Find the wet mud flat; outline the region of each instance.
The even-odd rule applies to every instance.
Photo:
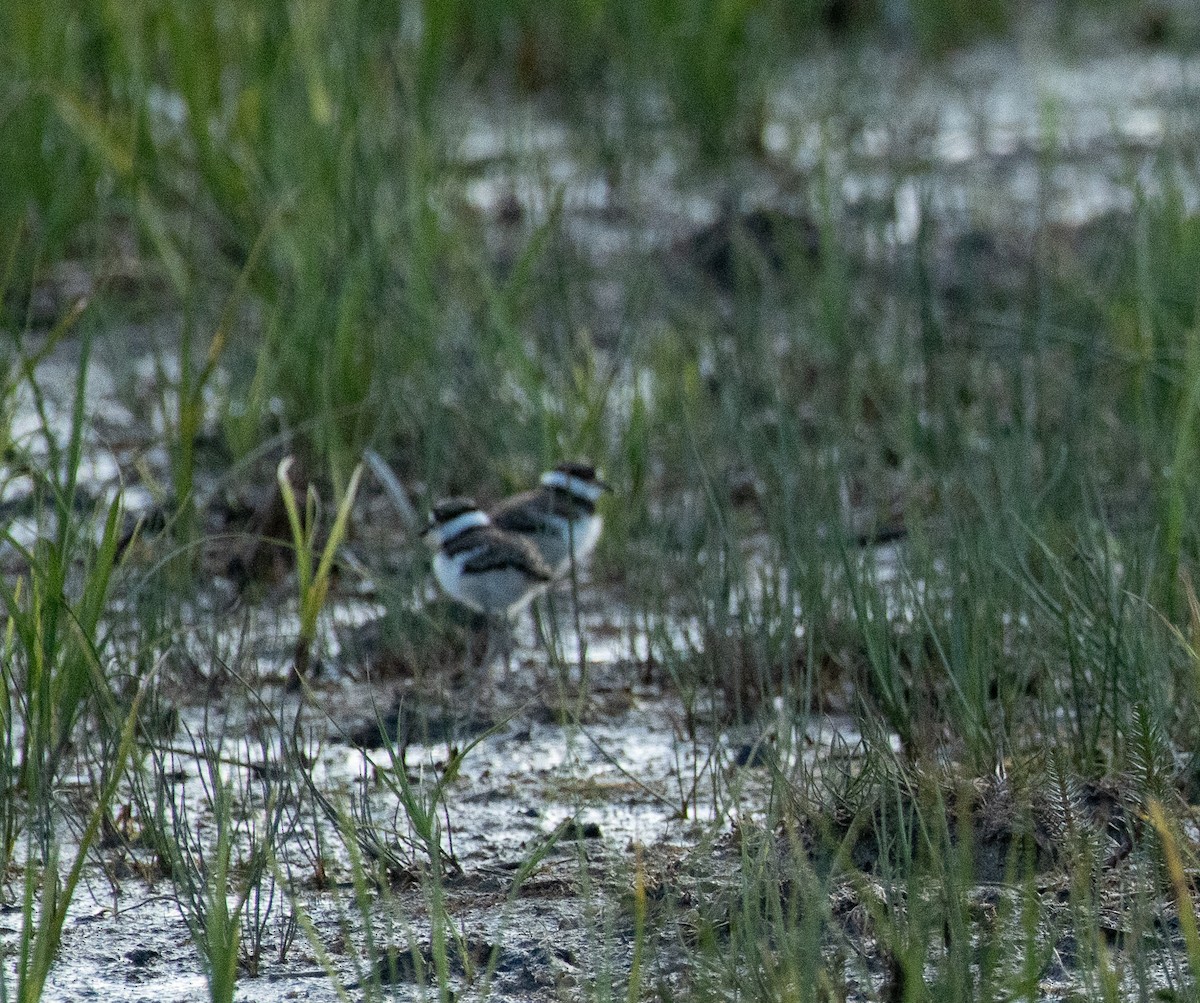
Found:
[[[740,725],[709,703],[687,705],[630,657],[589,661],[586,693],[578,686],[578,663],[552,670],[529,624],[522,625],[512,665],[423,681],[329,673],[297,693],[268,654],[263,677],[223,681],[223,696],[190,707],[172,687],[178,719],[143,769],[172,794],[171,833],[201,861],[213,854],[219,826],[213,770],[234,794],[234,860],[244,868],[268,838],[272,865],[229,899],[246,898],[238,999],[426,998],[446,986],[462,999],[552,1000],[627,990],[633,967],[647,992],[695,992],[698,964],[739,966],[740,941],[810,881],[824,887],[823,938],[835,999],[866,999],[901,990],[905,976],[896,955],[875,933],[880,921],[938,896],[937,882],[913,886],[894,879],[897,832],[914,833],[931,798],[970,829],[973,861],[969,935],[983,945],[1019,935],[1025,889],[1006,880],[1015,855],[1035,859],[1045,948],[1035,962],[1013,957],[1012,969],[1030,968],[1043,999],[1075,992],[1079,944],[1052,917],[1069,911],[1078,829],[1089,827],[1107,904],[1100,926],[1115,952],[1133,932],[1125,916],[1145,879],[1130,852],[1140,834],[1139,804],[1117,786],[1077,785],[1074,819],[1057,809],[1054,791],[1020,789],[1020,779],[965,782],[954,770],[901,785],[902,799],[864,775],[863,744],[852,717],[831,713],[804,718],[779,705]],[[196,917],[143,828],[146,807],[133,791],[120,799],[111,834],[93,854],[72,906],[46,999],[204,1000],[208,987],[193,933]],[[397,794],[402,770],[411,795],[437,815],[438,866]],[[1164,983],[1183,940],[1177,916],[1168,906],[1159,925]],[[350,615],[342,664],[373,643],[372,622]],[[610,602],[599,602],[582,621],[594,635],[615,634]],[[0,932],[10,946],[19,933],[20,908],[8,907]]]
[[[728,831],[729,820],[761,800],[766,765],[736,766],[746,754],[741,735],[683,734],[683,708],[658,686],[614,685],[623,673],[597,664],[592,689],[582,701],[564,692],[562,707],[540,700],[536,686],[509,686],[502,706],[426,702],[409,695],[400,706],[411,733],[402,753],[392,733],[394,720],[360,682],[317,683],[305,699],[265,684],[252,704],[181,708],[179,725],[160,764],[179,802],[177,838],[211,854],[216,824],[206,770],[213,765],[236,790],[247,817],[238,837],[245,855],[265,820],[273,782],[296,802],[272,849],[280,865],[251,898],[246,911],[259,910],[252,962],[258,974],[243,973],[239,999],[338,999],[331,977],[364,993],[381,982],[400,998],[422,994],[436,971],[431,949],[433,901],[450,924],[450,980],[465,997],[557,999],[582,982],[629,977],[634,886],[669,872]],[[46,991],[48,999],[201,999],[207,991],[200,959],[171,881],[139,833],[136,807],[126,825],[99,850],[72,907],[59,960]],[[434,882],[429,859],[408,843],[412,829],[379,772],[404,768],[417,790],[436,781],[457,749],[474,740],[439,802],[443,874]],[[312,803],[306,780],[275,756],[298,714],[308,777],[369,840],[339,830],[339,821]],[[274,880],[286,873],[311,922],[324,959],[289,919],[289,898]],[[345,840],[366,856],[367,886],[355,889]],[[813,727],[810,755],[836,734]],[[6,941],[18,935],[19,910],[3,926]]]

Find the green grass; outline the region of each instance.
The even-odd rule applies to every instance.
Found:
[[[298,931],[342,992],[331,940],[354,952],[368,996],[385,996],[383,962],[414,968],[438,997],[499,983],[500,941],[480,955],[466,926],[461,882],[476,877],[452,848],[459,781],[473,766],[474,744],[410,773],[398,747],[353,792],[308,774],[321,744],[243,683],[253,666],[212,624],[273,620],[304,668],[327,607],[356,582],[338,547],[364,531],[358,463],[369,445],[390,459],[419,502],[467,489],[489,498],[523,487],[559,457],[593,456],[616,486],[592,581],[647,641],[654,676],[679,703],[680,748],[693,752],[666,798],[690,824],[710,794],[723,815],[676,870],[647,846],[595,865],[580,837],[571,866],[589,953],[573,992],[584,999],[1035,1000],[1060,966],[1083,999],[1192,999],[1200,953],[1194,910],[1200,613],[1194,594],[1200,488],[1200,229],[1186,202],[1196,164],[1168,145],[1126,217],[1065,238],[1048,224],[1000,292],[979,275],[956,302],[939,286],[944,248],[931,227],[879,266],[884,223],[845,215],[837,149],[807,176],[816,248],[737,235],[723,289],[648,240],[597,266],[571,234],[577,220],[552,152],[503,167],[537,187],[551,209],[503,228],[471,207],[467,188],[487,171],[457,155],[488,85],[504,85],[489,106],[565,123],[571,157],[602,175],[618,211],[660,151],[680,162],[687,184],[734,210],[756,170],[781,171],[760,148],[765,98],[793,59],[843,36],[829,7],[715,0],[479,6],[429,0],[416,11],[274,3],[84,7],[63,15],[17,0],[0,12],[0,274],[8,376],[0,387],[5,488],[17,498],[4,556],[0,720],[0,879],[21,923],[0,975],[0,999],[42,996],[83,868],[137,865],[177,899],[217,1001],[270,965],[269,931],[285,957]],[[121,356],[120,330],[151,317],[168,329],[153,405],[163,427],[142,429],[127,479],[158,463],[166,529],[126,537],[120,500],[94,496],[83,472],[110,435],[86,395],[90,354]],[[300,626],[289,628],[281,605],[213,600],[210,544],[255,529],[217,519],[245,485],[271,488],[295,454],[315,485],[303,504],[286,490],[278,543],[292,546]],[[928,56],[1007,29],[1022,10],[1001,3],[918,3],[898,29],[879,4],[852,5],[849,45],[883,26]],[[255,759],[210,717],[188,750],[174,747],[150,712],[203,700],[259,720]],[[398,616],[413,678],[433,687],[462,637],[457,625],[407,608]],[[764,730],[765,791],[747,783],[712,736],[749,722]],[[860,757],[807,759],[802,729],[833,711],[863,736]],[[515,912],[530,879],[570,842],[565,828],[529,845],[494,902]],[[39,306],[64,262],[96,276],[90,304]],[[41,367],[77,347],[77,381],[58,403]],[[408,551],[399,603],[415,606],[424,584]],[[339,501],[326,543],[318,535],[317,493]],[[572,696],[571,741],[587,739],[587,699]],[[183,799],[176,756],[201,778],[198,800]],[[889,550],[861,544],[901,524],[907,535]],[[130,290],[115,267],[128,252],[138,264]],[[17,540],[24,516],[40,528],[35,543]],[[385,575],[387,553],[367,553],[368,571]],[[642,238],[637,206],[619,224]],[[62,795],[70,776],[88,809]]]

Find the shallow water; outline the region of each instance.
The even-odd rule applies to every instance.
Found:
[[[768,94],[761,138],[766,160],[744,163],[734,175],[742,208],[766,205],[803,213],[820,204],[822,187],[831,179],[837,187],[836,213],[855,221],[867,215],[883,237],[882,256],[889,246],[912,244],[925,220],[952,233],[976,227],[1004,232],[1050,224],[1081,226],[1109,212],[1131,210],[1140,190],[1152,195],[1162,186],[1158,160],[1164,152],[1192,150],[1200,132],[1200,58],[1150,50],[1067,54],[1038,43],[1039,28],[1027,28],[1024,40],[978,44],[931,66],[904,48],[867,42],[856,51],[832,49],[811,53]],[[619,199],[600,177],[582,166],[573,133],[530,108],[502,109],[479,108],[467,127],[468,136],[485,135],[488,142],[463,143],[479,176],[467,187],[467,196],[482,213],[493,217],[515,202],[534,225],[542,223],[561,197],[566,226],[584,256],[603,262],[636,247],[669,246],[683,234],[717,219],[726,191],[697,184],[694,168],[665,135],[648,162],[628,172]],[[1174,176],[1192,210],[1199,199],[1194,176]]]

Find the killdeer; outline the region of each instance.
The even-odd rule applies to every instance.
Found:
[[[594,549],[602,529],[602,520],[595,505],[603,493],[612,490],[600,477],[592,464],[584,462],[563,462],[543,474],[536,489],[516,495],[497,504],[489,513],[492,523],[501,530],[524,538],[534,545],[555,577],[561,577],[573,566],[578,566]]]
[[[453,599],[491,618],[510,619],[550,583],[553,576],[532,543],[520,536],[497,528],[472,499],[457,497],[438,502],[432,510],[424,538],[437,548],[432,562],[434,573],[443,590]]]

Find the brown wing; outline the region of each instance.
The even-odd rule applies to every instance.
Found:
[[[549,581],[553,576],[551,571],[542,560],[539,553],[528,541],[505,532],[496,531],[493,527],[483,527],[477,534],[473,534],[475,546],[486,544],[478,555],[467,560],[462,569],[467,573],[479,573],[510,568],[518,570],[534,579]]]
[[[547,527],[546,513],[550,500],[544,490],[536,489],[518,494],[502,501],[489,511],[489,516],[496,527],[507,532],[518,533],[533,533],[544,531]]]
[[[488,513],[494,525],[506,531],[520,533],[555,532],[559,528],[549,519],[550,515],[570,519],[579,519],[595,513],[595,505],[587,500],[573,495],[564,489],[542,487],[512,497],[500,503]]]

